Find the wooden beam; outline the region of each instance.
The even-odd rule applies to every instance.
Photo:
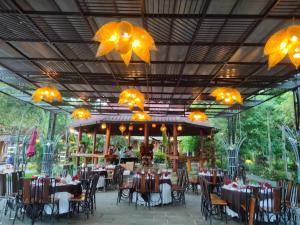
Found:
[[[107,124],[106,133],[105,149],[104,150],[105,155],[109,155],[109,150],[108,152],[110,144],[111,128],[111,124]]]

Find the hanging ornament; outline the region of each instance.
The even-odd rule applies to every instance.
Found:
[[[129,131],[133,131],[134,128],[132,124],[130,124],[128,128]]]
[[[37,89],[33,92],[32,97],[33,101],[37,102],[44,101],[51,103],[55,100],[61,102],[62,102],[62,98],[61,94],[56,87],[53,87],[45,86]]]
[[[158,126],[154,123],[150,126],[152,126],[152,128],[156,128]]]
[[[106,129],[107,125],[106,127],[106,123],[102,123],[101,125],[101,129],[104,129],[102,130]]]
[[[216,88],[210,95],[216,98],[216,101],[218,101],[222,103],[227,105],[231,105],[236,103],[243,104],[243,100],[240,93],[237,89],[225,87],[218,87],[220,88]]]
[[[78,108],[74,110],[71,116],[73,120],[74,119],[78,120],[81,119],[89,119],[91,116],[91,114],[89,110],[84,108]]]
[[[118,104],[128,104],[131,111],[135,106],[136,106],[142,110],[144,110],[144,95],[139,91],[135,89],[125,89],[127,90],[123,90],[120,94]]]
[[[114,49],[119,53],[122,59],[126,65],[129,65],[132,55],[132,51],[142,60],[147,63],[150,63],[150,50],[156,50],[155,44],[153,39],[147,31],[140,27],[134,25],[126,21],[122,21],[120,22],[110,22],[106,24],[99,28],[94,37],[94,40],[101,43],[97,51],[96,57],[100,57],[109,53]]]
[[[150,121],[152,119],[150,115],[147,113],[143,111],[137,111],[139,112],[135,112],[132,116],[131,120],[142,121]]]
[[[296,66],[296,70],[300,64],[300,25],[292,25],[285,29],[283,29],[277,32],[270,37],[266,43],[264,50],[264,54],[269,57],[268,60],[268,65],[269,69],[273,67],[285,58],[285,57],[288,53],[288,55],[292,63]]]
[[[160,131],[163,133],[165,133],[167,129],[168,128],[164,125],[166,124],[162,124],[160,128]]]
[[[178,125],[177,127],[177,131],[182,131],[183,129],[181,125]]]
[[[122,124],[119,126],[119,129],[123,135],[124,131],[125,133],[126,127],[126,126]]]
[[[193,111],[195,112],[191,112],[188,117],[189,120],[194,121],[204,121],[208,120],[208,118],[206,114],[202,112],[198,111]]]

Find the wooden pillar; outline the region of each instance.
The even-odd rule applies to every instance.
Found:
[[[144,141],[145,147],[148,147],[149,145],[149,132],[148,125],[146,122],[144,125]]]
[[[107,155],[109,154],[109,150],[108,152],[110,144],[111,128],[111,124],[107,124],[106,133],[106,138],[105,145],[104,154]]]
[[[93,140],[93,154],[97,153],[96,152],[97,140],[97,126],[94,127]],[[96,157],[94,158],[92,158],[94,164],[97,164],[98,158]]]
[[[81,145],[82,137],[82,127],[79,128],[78,139],[78,144],[77,153],[79,153],[79,146]],[[80,156],[76,157],[76,162],[77,166],[80,166],[80,157],[78,157]]]
[[[216,155],[215,154],[215,148],[214,147],[211,149],[212,153],[211,162],[212,168],[215,168]],[[211,141],[214,141],[214,134],[212,130],[211,132],[211,136],[210,134]]]
[[[177,158],[178,154],[177,141],[177,128],[176,124],[173,124],[173,156],[176,156]],[[178,169],[178,159],[174,158],[173,165],[173,171],[177,171]]]

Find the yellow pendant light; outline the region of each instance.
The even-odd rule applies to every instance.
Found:
[[[45,86],[37,89],[33,92],[32,97],[33,101],[37,102],[44,101],[51,103],[55,100],[61,102],[62,102],[62,98],[61,94],[56,87]]]
[[[78,108],[74,110],[71,116],[72,118],[77,120],[82,119],[89,119],[91,116],[91,114],[89,110],[84,108]]]
[[[144,95],[139,91],[135,89],[125,89],[127,90],[123,90],[120,94],[118,104],[128,104],[128,105],[131,111],[135,106],[136,106],[142,110],[144,110]]]
[[[178,125],[177,127],[177,131],[182,131],[183,129],[181,125]]]
[[[195,112],[191,112],[188,117],[189,120],[194,121],[204,121],[208,120],[208,118],[206,114],[202,112],[198,111],[193,111]]]
[[[291,61],[295,66],[297,69],[300,64],[300,25],[292,25],[285,29],[283,29],[277,32],[270,37],[266,43],[264,50],[264,54],[269,57],[268,58],[268,65],[269,69],[273,67],[285,58],[285,57],[288,53],[288,55]]]
[[[149,114],[143,111],[140,111],[136,112],[133,114],[131,119],[133,120],[140,121],[150,121],[152,118]]]
[[[150,50],[156,50],[155,44],[153,39],[147,31],[140,27],[134,25],[126,21],[122,21],[120,22],[110,22],[106,24],[99,28],[94,37],[94,40],[101,43],[97,51],[96,57],[100,57],[109,53],[114,49],[119,53],[122,59],[126,65],[129,65],[132,55],[132,51],[142,60],[147,63],[150,63]]]
[[[216,98],[216,101],[218,101],[222,103],[227,105],[231,105],[236,103],[243,104],[243,100],[240,93],[237,89],[225,87],[218,87],[220,88],[216,88],[210,95]]]
[[[126,126],[123,124],[122,123],[119,127],[119,131],[120,130],[122,134],[126,131]]]
[[[134,128],[132,124],[130,124],[128,128],[129,131],[133,131]]]
[[[102,130],[106,129],[107,126],[106,123],[102,123],[101,125],[101,129],[104,129]]]
[[[162,124],[160,128],[160,130],[162,133],[166,132],[167,128],[165,125],[166,124]]]

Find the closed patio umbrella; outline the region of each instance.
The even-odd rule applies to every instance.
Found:
[[[37,130],[38,129],[34,128],[32,133],[30,141],[26,151],[26,155],[27,157],[31,157],[35,155],[35,148],[37,137],[38,137]]]

